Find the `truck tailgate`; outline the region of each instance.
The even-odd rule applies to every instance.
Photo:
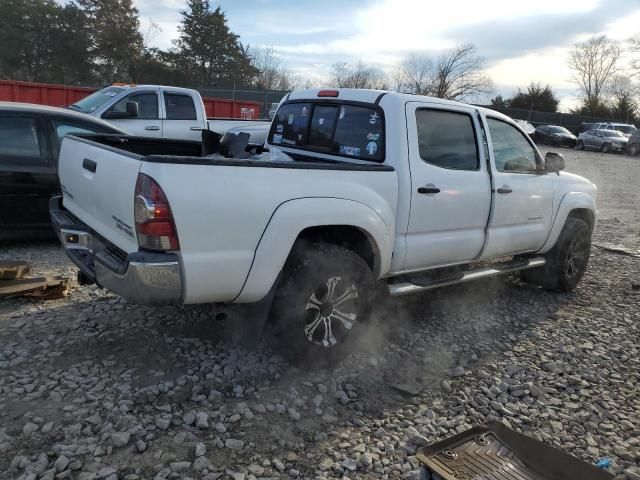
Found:
[[[63,139],[59,159],[58,171],[63,197],[63,205],[76,216],[100,235],[128,253],[134,252],[138,250],[135,228],[134,213],[134,198],[138,172],[142,164],[141,157],[127,152],[117,151],[86,140],[70,136]]]

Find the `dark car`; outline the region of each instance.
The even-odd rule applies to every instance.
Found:
[[[578,128],[577,135],[581,133],[586,132],[590,130],[598,128],[599,123],[588,123],[582,122]]]
[[[7,102],[0,102],[0,238],[15,238],[31,234],[51,233],[48,204],[49,198],[60,191],[57,173],[57,163],[62,139],[65,134],[73,132],[124,133],[104,121],[65,109],[38,105]]]
[[[624,151],[630,155],[636,155],[640,154],[640,130],[636,130],[629,138],[628,142],[625,147]]]
[[[533,138],[536,143],[552,145],[553,146],[563,146],[572,148],[576,146],[577,142],[577,137],[564,127],[553,125],[539,125],[536,129],[533,135]]]

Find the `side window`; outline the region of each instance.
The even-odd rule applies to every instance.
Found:
[[[418,109],[416,113],[416,117],[419,152],[421,159],[428,163],[442,168],[458,170],[475,170],[479,168],[479,157],[474,128],[472,119],[468,114],[438,110]]]
[[[59,151],[64,136],[68,134],[79,133],[103,133],[107,130],[103,128],[96,127],[86,124],[81,124],[59,120],[53,120],[52,123],[57,139],[57,143],[56,150]]]
[[[299,146],[304,145],[306,138],[306,129],[311,107],[311,103],[292,103],[283,105],[278,111],[272,127],[270,143],[294,146]]]
[[[506,172],[527,172],[536,171],[538,164],[537,153],[533,147],[519,131],[508,123],[489,117],[487,120],[491,137],[497,171]]]
[[[158,110],[158,99],[156,93],[149,92],[147,93],[133,93],[124,98],[119,101],[107,111],[112,112],[126,114],[126,103],[130,101],[138,102],[139,114],[136,119],[159,119]]]
[[[0,156],[9,157],[16,160],[41,157],[45,156],[46,149],[38,132],[36,118],[6,116],[8,117],[0,117]]]
[[[170,120],[196,120],[196,109],[192,97],[187,95],[180,94],[164,93],[164,98],[166,113],[166,118]]]

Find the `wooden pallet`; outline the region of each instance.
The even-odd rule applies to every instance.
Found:
[[[30,263],[22,261],[0,261],[0,298],[5,298],[19,296],[24,296],[46,300],[50,300],[62,298],[67,295],[69,279],[62,276],[36,277],[29,277],[31,270]]]

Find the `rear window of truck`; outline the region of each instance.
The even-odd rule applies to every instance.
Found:
[[[269,143],[273,145],[291,146],[298,149],[378,162],[384,161],[384,120],[382,112],[378,107],[345,103],[307,102],[292,102],[281,105],[276,115],[269,136]]]

